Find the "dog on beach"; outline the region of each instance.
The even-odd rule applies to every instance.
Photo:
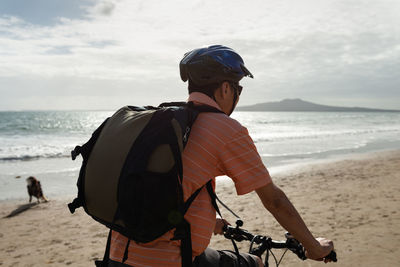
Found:
[[[32,200],[32,196],[36,197],[37,198],[37,202],[40,203],[40,199],[41,199],[45,202],[49,201],[48,200],[43,194],[41,186],[40,181],[35,178],[36,177],[31,176],[26,179],[27,183],[27,188],[29,196],[29,202],[33,201]]]

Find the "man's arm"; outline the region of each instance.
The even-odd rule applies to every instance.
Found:
[[[322,238],[315,239],[305,224],[303,220],[284,192],[271,182],[269,184],[256,190],[256,191],[264,206],[276,219],[279,223],[297,239],[302,243],[306,250],[308,259],[320,260],[324,257],[328,255],[333,248],[333,242],[329,240]]]

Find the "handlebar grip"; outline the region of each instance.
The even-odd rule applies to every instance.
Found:
[[[337,262],[337,256],[335,251],[333,249],[325,258],[325,259],[329,259],[333,261],[333,262]]]

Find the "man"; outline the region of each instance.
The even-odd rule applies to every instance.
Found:
[[[229,117],[238,103],[242,88],[238,83],[244,76],[254,77],[244,65],[242,58],[233,50],[227,47],[217,45],[204,48],[196,49],[186,54],[180,63],[180,73],[183,81],[188,81],[189,97],[188,101],[192,102],[196,105],[206,105],[219,109],[223,113],[201,113],[193,125],[189,140],[183,153],[183,188],[185,201],[198,189],[212,179],[215,188],[215,176],[226,175],[233,179],[238,195],[256,191],[265,208],[272,213],[279,223],[304,245],[307,251],[307,258],[321,260],[333,250],[333,242],[323,238],[315,239],[306,226],[298,213],[286,196],[272,181],[267,170],[263,164],[254,144],[247,131],[240,123]],[[216,213],[207,190],[203,188],[191,205],[185,216],[191,227],[193,266],[240,266],[237,256],[233,253],[217,251],[207,248],[213,232],[221,234],[223,222],[216,219]],[[110,258],[110,266],[182,266],[179,240],[172,240],[175,232],[171,230],[156,240],[146,244],[131,242],[118,232],[113,232],[111,241]],[[247,254],[242,254],[242,260],[245,260],[248,266],[262,266],[261,260],[255,256]],[[121,263],[125,257],[125,265]]]

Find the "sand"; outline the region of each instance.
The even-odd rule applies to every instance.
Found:
[[[275,183],[283,189],[294,204],[315,236],[324,236],[334,240],[339,262],[330,266],[400,266],[400,151],[388,151],[360,155],[345,159],[299,167],[295,169],[277,174],[273,177]],[[93,220],[80,209],[72,216],[67,209],[68,198],[60,197],[38,205],[33,205],[28,209],[10,218],[4,218],[14,210],[28,202],[28,197],[24,200],[0,202],[0,266],[94,266],[92,261],[103,257],[108,229]],[[240,215],[245,223],[243,227],[255,233],[268,235],[275,239],[283,238],[284,231],[264,208],[254,193],[237,197],[232,184],[228,182],[219,182],[217,189],[218,194],[223,201]],[[288,251],[281,266],[322,266],[324,264],[308,260],[303,262]],[[220,249],[232,249],[231,243],[220,236],[212,238],[211,246]],[[236,220],[222,207],[222,212],[232,224]],[[244,251],[247,244],[240,244]],[[274,266],[271,258],[270,266]]]

